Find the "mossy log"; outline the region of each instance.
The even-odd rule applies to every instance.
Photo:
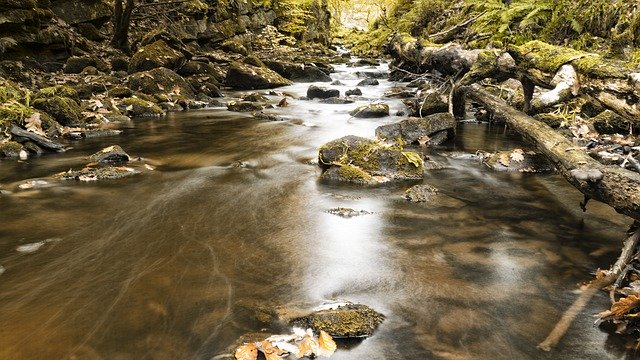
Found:
[[[545,124],[507,105],[503,101],[484,90],[480,85],[474,84],[463,89],[466,96],[483,105],[497,117],[505,121],[509,126],[536,145],[538,149],[552,161],[560,173],[573,185],[587,197],[603,202],[611,206],[618,212],[639,220],[640,216],[640,174],[615,166],[609,166],[603,165],[589,156],[560,134]]]

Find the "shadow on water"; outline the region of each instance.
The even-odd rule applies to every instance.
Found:
[[[157,171],[114,182],[68,183],[1,196],[0,263],[6,271],[0,275],[0,359],[166,359],[189,358],[208,359],[227,350],[240,335],[265,328],[246,303],[261,304],[266,307],[296,303],[317,303],[334,297],[364,303],[385,314],[386,320],[372,337],[352,344],[342,344],[333,359],[487,359],[621,358],[626,352],[592,324],[590,316],[608,306],[606,296],[597,297],[578,319],[557,351],[543,354],[535,348],[575,297],[576,283],[587,280],[594,269],[607,266],[615,259],[628,221],[601,204],[590,204],[589,213],[579,211],[580,194],[557,175],[491,173],[472,158],[451,156],[460,152],[490,151],[523,146],[520,139],[502,128],[461,123],[458,140],[432,155],[446,167],[428,172],[424,181],[441,189],[433,203],[410,204],[400,197],[410,183],[369,189],[317,183],[319,169],[307,162],[315,158],[318,145],[347,133],[372,134],[379,121],[349,119],[346,108],[292,100],[287,121],[270,124],[216,110],[173,115],[169,119],[138,121],[122,137],[74,143],[75,150],[52,158],[30,160],[26,163],[0,162],[0,180],[8,189],[24,178],[39,178],[85,164],[85,156],[116,141],[131,154],[157,163]],[[348,207],[373,213],[346,219],[326,212],[333,207]],[[33,253],[20,253],[16,247],[53,238]],[[338,73],[347,86],[358,79]],[[302,92],[306,87],[295,85],[288,90]],[[375,99],[381,90],[377,89],[368,94]]]

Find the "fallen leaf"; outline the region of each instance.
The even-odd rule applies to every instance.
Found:
[[[630,296],[623,298],[616,302],[612,305],[611,310],[604,312],[600,314],[606,314],[605,316],[601,316],[601,318],[608,317],[612,317],[618,319],[623,317],[636,308],[640,305],[640,296],[636,295],[630,295]]]
[[[510,166],[510,154],[506,153],[500,153],[498,160],[503,166],[508,167]]]
[[[285,352],[280,349],[272,345],[271,342],[265,340],[260,343],[261,350],[264,354],[266,358],[266,360],[280,360],[281,358],[279,355],[283,354]]]
[[[43,130],[42,127],[42,123],[40,117],[41,116],[39,112],[36,112],[24,120],[26,130],[42,136],[46,137],[46,135]]]
[[[306,336],[306,337],[302,339],[301,343],[299,345],[299,351],[297,355],[298,359],[305,356],[309,356],[316,353],[316,351],[319,347],[318,343],[314,338],[310,336]]]
[[[256,360],[258,357],[258,352],[257,348],[255,344],[245,344],[238,347],[235,352],[234,355],[237,360]]]
[[[317,355],[320,356],[329,357],[337,350],[337,346],[333,339],[329,334],[322,330],[321,329],[318,341],[318,351]]]
[[[514,149],[511,153],[510,155],[510,159],[516,162],[522,162],[524,159],[524,153],[522,149]]]

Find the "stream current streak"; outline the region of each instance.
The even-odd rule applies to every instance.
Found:
[[[266,123],[220,109],[176,114],[164,119],[136,121],[122,136],[74,143],[74,151],[20,163],[0,161],[0,183],[14,194],[0,196],[0,264],[5,271],[0,276],[0,359],[208,359],[223,352],[241,335],[265,327],[255,319],[255,307],[307,303],[338,298],[366,304],[385,314],[387,318],[371,339],[338,350],[332,359],[463,359],[617,358],[623,353],[602,331],[591,326],[590,315],[608,306],[604,295],[591,303],[554,354],[541,353],[535,349],[574,297],[575,283],[588,279],[593,268],[608,266],[617,255],[626,221],[601,204],[591,204],[588,214],[579,211],[580,194],[558,176],[494,173],[459,153],[504,150],[523,146],[519,139],[500,128],[474,124],[460,124],[457,140],[428,155],[446,168],[426,172],[425,181],[441,191],[428,205],[410,204],[400,196],[411,183],[372,188],[319,184],[319,169],[310,163],[323,143],[348,134],[372,137],[376,126],[401,120],[395,116],[374,120],[349,118],[348,111],[378,98],[393,85],[383,79],[380,86],[362,88],[363,98],[350,105],[326,105],[313,101],[289,100],[289,107],[279,110],[287,120]],[[82,167],[90,153],[115,143],[157,165],[156,170],[124,180],[93,183],[55,182],[44,188],[20,191],[16,187],[24,179],[45,177],[58,172]],[[342,67],[332,76],[347,85],[337,86],[343,94],[360,80],[354,71],[386,71],[385,66],[369,69]],[[347,219],[326,213],[337,206],[365,210],[372,214]],[[297,84],[282,90],[304,96],[308,84]],[[33,254],[17,251],[20,246],[45,241]],[[399,100],[389,100],[392,114],[403,108]]]

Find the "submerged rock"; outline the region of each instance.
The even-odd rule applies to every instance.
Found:
[[[354,117],[359,118],[375,118],[384,117],[389,115],[389,106],[386,104],[375,103],[377,104],[370,104],[361,106],[351,111],[349,114]]]
[[[416,185],[408,189],[405,193],[403,197],[411,202],[426,202],[434,195],[438,193],[438,189],[433,186],[426,184],[421,185]]]
[[[356,210],[349,208],[337,207],[339,208],[328,209],[327,213],[335,215],[346,218],[349,218],[364,215],[372,214],[373,213],[363,210]]]
[[[379,81],[377,79],[371,78],[366,78],[358,83],[356,86],[374,86],[379,85]]]
[[[101,150],[95,153],[88,158],[94,162],[103,163],[118,163],[127,162],[130,160],[130,156],[118,145],[112,145]]]
[[[123,167],[108,166],[95,168],[88,167],[81,170],[71,170],[57,174],[53,177],[63,180],[76,180],[88,182],[102,180],[110,180],[119,179],[135,175],[140,173],[139,171],[128,167]]]
[[[243,90],[258,89],[265,89],[291,85],[292,83],[290,80],[286,79],[276,72],[267,68],[259,67],[254,66],[238,62],[232,62],[228,70],[225,82],[227,86],[237,89]]]
[[[413,143],[428,143],[431,145],[437,145],[447,139],[453,137],[455,130],[456,122],[454,117],[448,113],[438,113],[422,118],[408,118],[396,123],[381,126],[375,129],[376,136],[383,139],[394,141],[401,138],[404,143],[412,144]]]
[[[371,336],[384,319],[385,316],[365,305],[346,302],[344,303],[329,304],[319,308],[315,311],[308,315],[296,318],[291,321],[292,325],[304,328],[312,328],[315,332],[324,331],[335,338],[359,338]]]
[[[362,91],[358,88],[354,88],[356,89],[347,90],[345,93],[346,96],[362,96]]]
[[[394,179],[398,180],[409,179],[422,179],[424,172],[424,163],[421,156],[414,152],[405,152],[397,147],[389,146],[378,141],[356,136],[345,136],[345,137],[334,140],[322,146],[319,151],[319,165],[325,170],[321,178],[327,180],[365,184],[375,184],[389,181]]]
[[[229,111],[240,112],[254,112],[254,111],[258,112],[264,109],[265,107],[264,105],[256,102],[244,101],[232,101],[227,104],[227,108]]]
[[[483,164],[493,170],[498,171],[533,173],[550,172],[555,171],[555,167],[553,165],[544,155],[530,151],[526,152],[520,149],[515,149],[512,151],[501,151],[494,153],[488,153],[483,155]]]
[[[264,102],[268,101],[268,98],[258,93],[252,92],[253,93],[246,94],[241,96],[241,100],[251,102]]]
[[[333,97],[340,97],[340,91],[336,89],[330,89],[322,87],[319,87],[315,85],[311,85],[307,90],[307,98],[311,100],[315,98],[326,99]]]
[[[345,98],[336,97],[333,97],[329,98],[320,100],[320,103],[326,104],[341,105],[346,104],[350,104],[355,102],[356,101],[351,99]]]

